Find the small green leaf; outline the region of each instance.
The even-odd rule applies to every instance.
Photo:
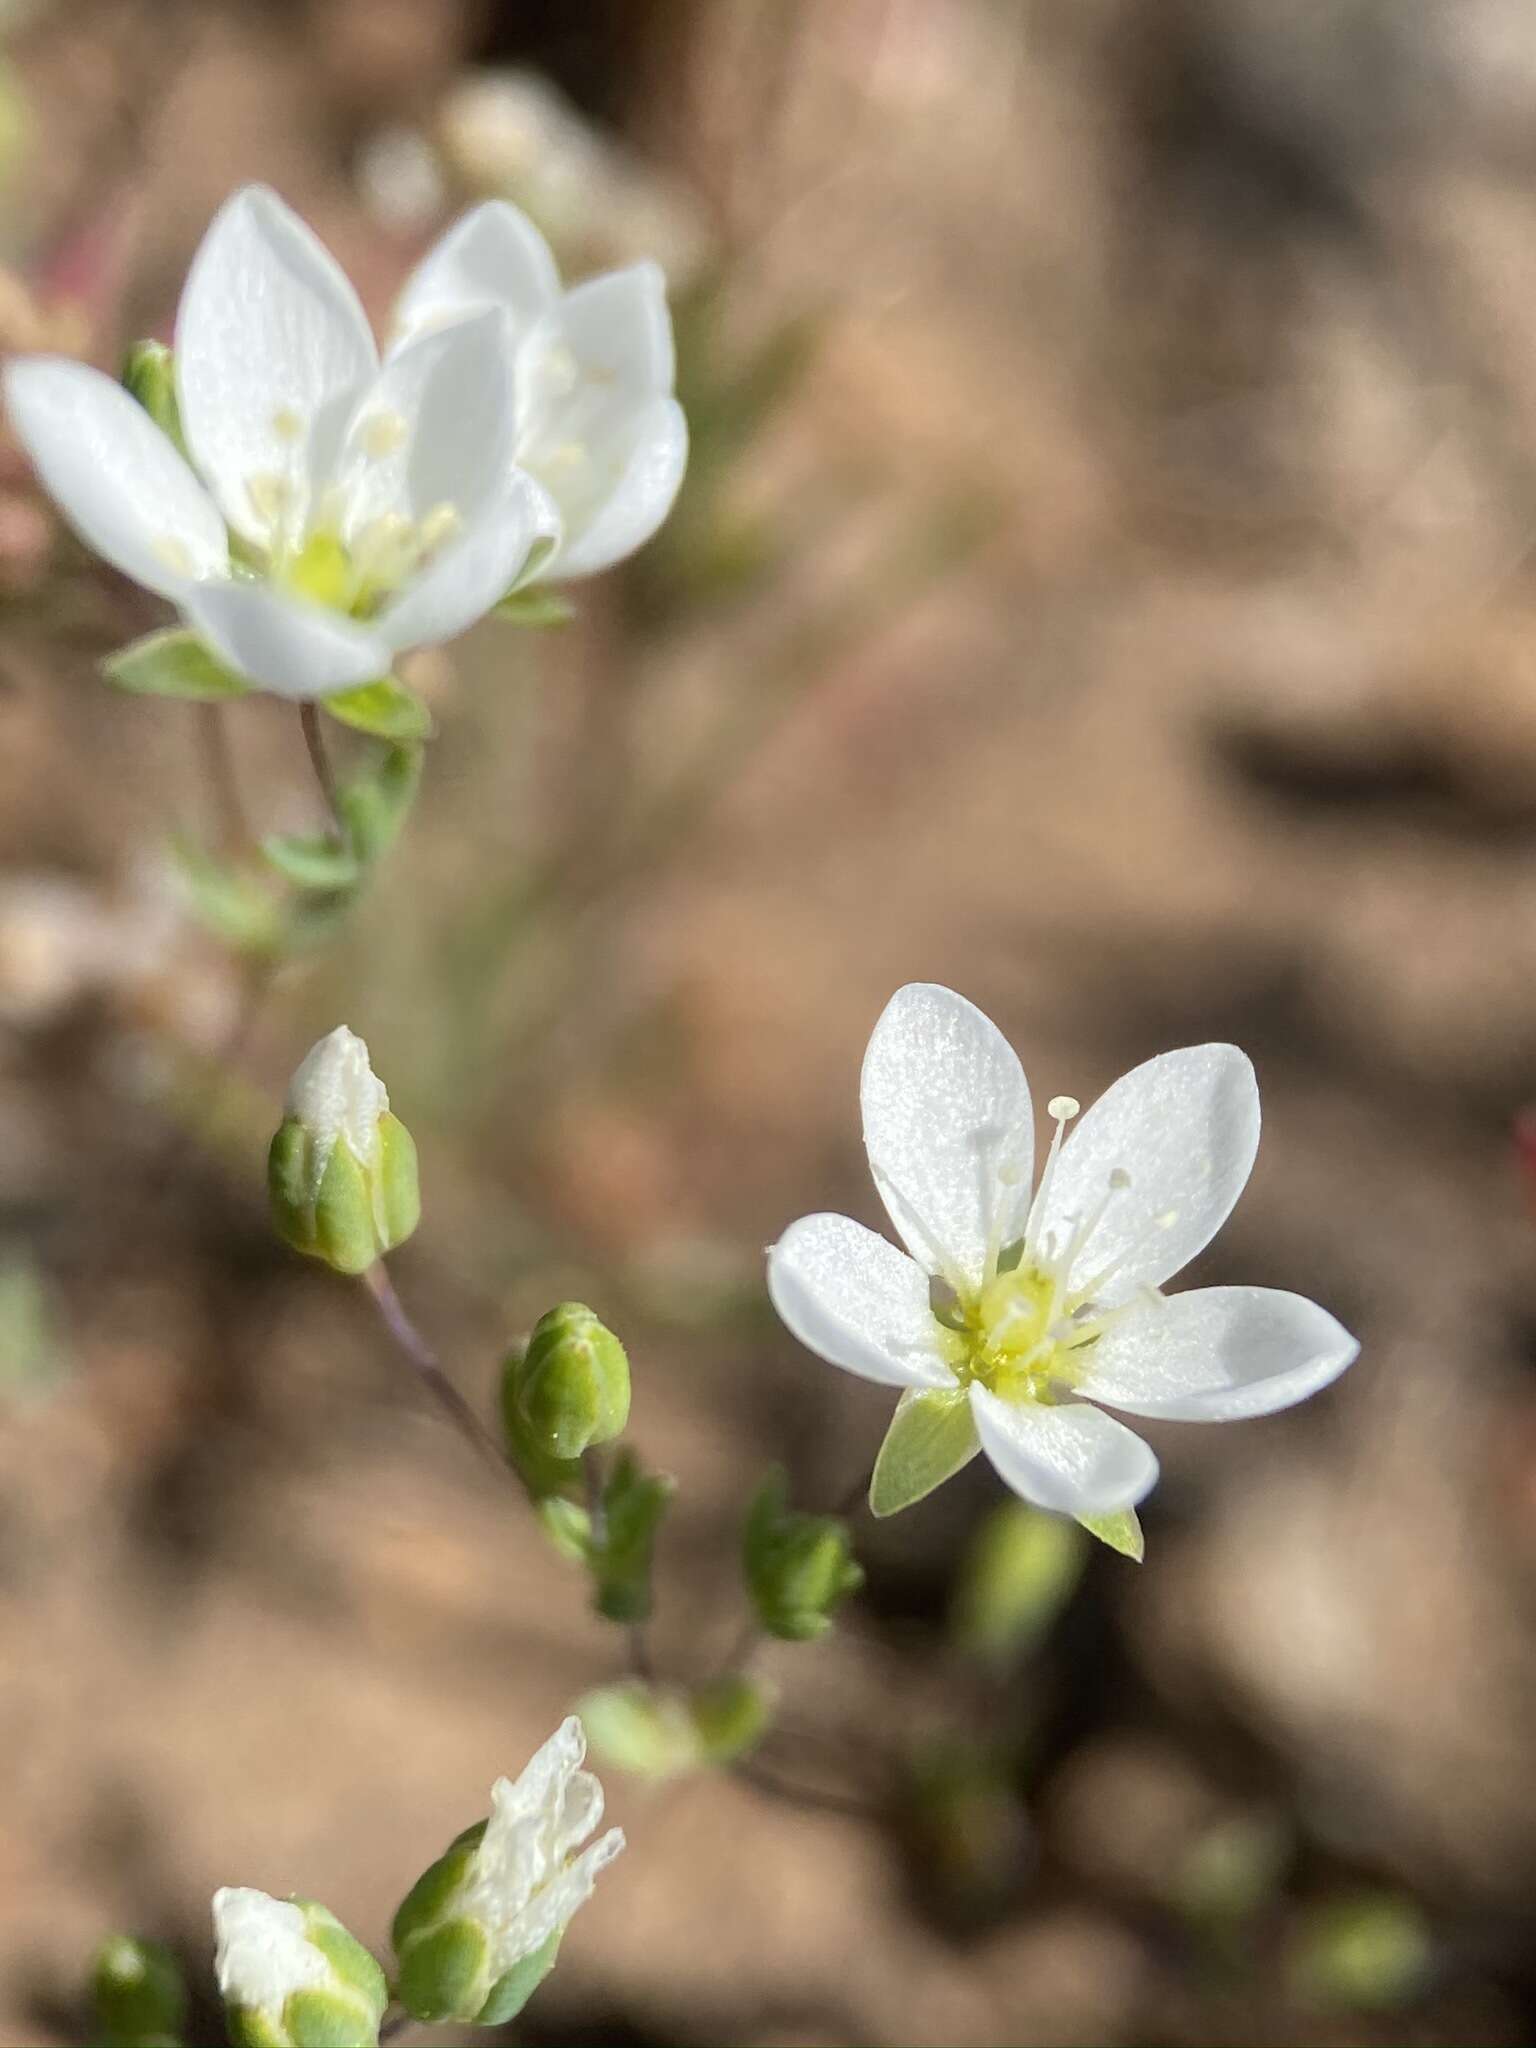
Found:
[[[548,629],[566,626],[578,615],[575,605],[561,594],[545,586],[515,587],[494,608],[494,616],[510,623],[529,628]]]
[[[980,1448],[966,1391],[910,1390],[902,1396],[877,1458],[871,1482],[869,1503],[872,1514],[879,1518],[890,1516],[917,1502],[965,1466]]]
[[[302,889],[328,892],[347,888],[356,883],[360,874],[359,862],[351,851],[330,835],[272,835],[262,841],[262,854],[281,875]]]
[[[632,1624],[650,1616],[652,1558],[657,1531],[675,1492],[677,1483],[669,1475],[644,1473],[632,1452],[620,1451],[603,1491],[604,1524],[601,1542],[593,1541],[588,1554],[594,1581],[594,1605],[605,1619]]]
[[[186,629],[171,628],[146,635],[104,660],[102,673],[116,687],[130,693],[156,695],[192,701],[219,702],[247,695],[251,685],[219,661],[197,636]]]
[[[1139,1519],[1134,1509],[1127,1509],[1117,1513],[1103,1516],[1083,1516],[1075,1518],[1087,1532],[1112,1549],[1138,1563],[1144,1561],[1145,1541]]]
[[[420,782],[423,750],[419,744],[394,744],[387,750],[375,771],[351,781],[340,790],[338,802],[357,859],[367,866],[380,859],[393,843],[411,810]]]
[[[92,1980],[98,2023],[105,2048],[171,2048],[180,2040],[188,2002],[182,1970],[171,1952],[161,1945],[121,1935],[110,1938],[98,1952]]]
[[[985,1520],[960,1571],[952,1613],[951,1630],[958,1644],[973,1655],[998,1660],[1027,1654],[1041,1642],[1075,1590],[1084,1568],[1087,1547],[1072,1520],[1009,1500],[996,1507]]]
[[[595,1754],[610,1766],[646,1778],[659,1781],[699,1768],[705,1762],[701,1734],[685,1698],[635,1681],[624,1681],[588,1692],[576,1708]]]
[[[237,951],[253,955],[271,955],[280,949],[285,934],[279,905],[253,880],[231,864],[213,856],[186,839],[174,839],[169,850],[194,912],[214,934]]]
[[[318,701],[322,710],[346,725],[379,738],[404,742],[425,740],[431,736],[434,726],[426,706],[394,678],[386,676],[354,689],[322,697]]]

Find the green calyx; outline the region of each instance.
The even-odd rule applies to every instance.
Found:
[[[787,1480],[781,1469],[772,1470],[759,1488],[748,1514],[743,1536],[743,1571],[758,1620],[768,1633],[785,1640],[806,1641],[822,1636],[831,1628],[834,1609],[863,1583],[864,1572],[852,1556],[848,1529],[838,1518],[791,1511],[787,1505]]]
[[[509,1359],[503,1385],[504,1407],[515,1412],[508,1431],[526,1436],[541,1457],[559,1462],[574,1461],[590,1448],[610,1442],[622,1433],[629,1415],[631,1393],[628,1358],[621,1343],[590,1309],[579,1303],[563,1303],[541,1317],[521,1358]]]
[[[355,1276],[368,1270],[378,1258],[411,1237],[421,1216],[416,1146],[405,1126],[388,1112],[379,1119],[373,1160],[366,1164],[358,1159],[345,1136],[335,1137],[323,1158],[314,1134],[297,1117],[286,1118],[273,1139],[268,1160],[268,1186],[273,1222],[280,1236],[295,1250],[324,1262],[340,1273]]]
[[[155,340],[141,340],[131,345],[125,354],[119,380],[184,457],[186,452],[175,385],[175,366],[173,352],[166,344]]]
[[[402,1902],[393,1921],[392,1941],[398,1960],[397,1997],[420,2020],[474,2019],[491,1991],[489,1947],[483,1931],[458,1910],[486,1824],[483,1820],[460,1834],[445,1852],[422,1873]]]

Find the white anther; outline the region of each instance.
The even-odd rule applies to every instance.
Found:
[[[162,535],[153,542],[153,550],[159,560],[176,574],[190,576],[194,574],[194,566],[189,550],[180,538],[172,535]]]
[[[1126,1169],[1119,1166],[1111,1170],[1108,1183],[1111,1190],[1116,1191],[1123,1191],[1131,1187],[1131,1177]]]
[[[298,442],[304,431],[303,417],[292,407],[286,405],[279,408],[272,417],[271,423],[273,431],[280,440],[290,443]]]
[[[1076,1098],[1064,1094],[1051,1097],[1047,1105],[1047,1113],[1054,1121],[1065,1122],[1075,1118],[1080,1112],[1081,1104]]]
[[[364,424],[361,437],[365,452],[372,459],[379,460],[393,453],[405,442],[408,432],[407,419],[398,411],[386,410],[371,415]]]

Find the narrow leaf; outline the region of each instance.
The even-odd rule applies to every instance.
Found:
[[[869,1506],[875,1517],[887,1517],[917,1502],[965,1466],[980,1448],[966,1391],[911,1390],[902,1396],[876,1461],[870,1487]]]
[[[349,888],[356,882],[360,873],[359,863],[350,850],[329,836],[273,835],[262,841],[262,852],[271,865],[289,881],[306,890],[331,891]]]
[[[426,706],[393,677],[383,677],[362,686],[320,698],[320,708],[338,721],[376,737],[397,741],[420,741],[430,737],[434,726]]]
[[[183,628],[169,628],[146,635],[104,660],[103,675],[116,687],[130,693],[156,695],[193,701],[218,702],[246,695],[250,687],[244,679],[223,665],[193,633]]]

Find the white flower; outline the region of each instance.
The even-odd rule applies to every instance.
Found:
[[[796,1221],[769,1253],[768,1286],[779,1315],[809,1349],[860,1377],[906,1390],[908,1404],[927,1392],[967,1397],[970,1428],[949,1471],[980,1447],[1016,1493],[1044,1508],[1097,1519],[1131,1508],[1154,1485],[1159,1467],[1150,1447],[1098,1403],[1159,1420],[1230,1421],[1282,1410],[1328,1384],[1352,1362],[1359,1346],[1332,1316],[1302,1296],[1260,1287],[1208,1287],[1165,1298],[1160,1290],[1218,1231],[1248,1179],[1258,1144],[1259,1104],[1251,1064],[1238,1049],[1216,1043],[1163,1054],[1134,1069],[1106,1092],[1062,1143],[1079,1104],[1062,1096],[1047,1105],[1056,1127],[1038,1187],[1031,1193],[1034,1144],[1031,1100],[1018,1058],[991,1022],[967,1000],[940,986],[915,984],[898,991],[875,1027],[861,1082],[865,1141],[875,1182],[907,1253],[850,1219],[825,1213]]]
[[[6,367],[5,390],[11,421],[47,488],[83,540],[135,581],[167,598],[223,661],[253,682],[290,698],[317,698],[382,677],[402,650],[456,636],[508,592],[533,553],[559,536],[559,519],[547,495],[515,461],[520,410],[505,315],[491,308],[414,338],[381,362],[354,289],[311,231],[267,189],[247,187],[220,209],[194,259],[180,303],[175,332],[176,386],[186,458],[126,391],[100,372],[61,357],[22,357]]]
[[[533,222],[508,202],[492,200],[466,214],[427,255],[402,292],[396,315],[403,348],[447,324],[496,308],[510,325],[516,359],[517,425],[514,460],[540,483],[558,508],[563,530],[558,548],[529,580],[586,576],[629,555],[653,535],[670,510],[682,480],[687,458],[687,423],[674,395],[675,355],[663,273],[652,261],[612,270],[563,291],[554,257]]]
[[[310,1941],[305,1913],[298,1904],[277,1899],[253,1887],[223,1887],[214,1894],[212,1905],[216,1942],[216,1974],[221,1995],[229,2004],[256,2012],[278,2023],[289,1996],[296,1991],[321,1988],[331,1975],[325,1957]]]
[[[516,1781],[499,1778],[491,1790],[491,1812],[459,1903],[459,1911],[482,1926],[489,1940],[493,1981],[562,1932],[593,1890],[597,1873],[624,1848],[624,1833],[615,1827],[582,1849],[602,1818],[605,1797],[596,1776],[580,1768],[585,1756],[585,1734],[579,1718],[570,1715],[535,1754]]]

